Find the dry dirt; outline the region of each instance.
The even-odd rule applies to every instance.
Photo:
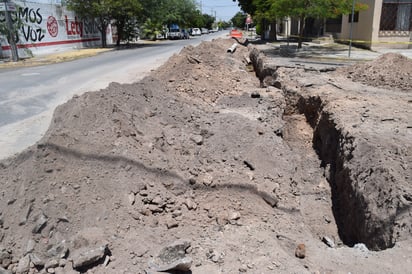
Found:
[[[140,82],[127,85],[113,83],[106,89],[76,97],[56,109],[52,123],[47,133],[37,144],[18,155],[0,162],[0,273],[154,273],[173,269],[193,273],[406,273],[412,268],[412,194],[411,185],[412,141],[411,84],[412,60],[388,55],[376,61],[325,72],[309,69],[265,65],[267,58],[254,46],[239,46],[233,54],[226,51],[235,41],[221,39],[188,47]],[[400,71],[392,67],[394,60]]]
[[[63,62],[75,60],[80,58],[84,58],[94,56],[100,53],[105,52],[112,49],[104,48],[87,48],[81,49],[70,50],[62,52],[58,52],[53,54],[43,55],[38,56],[20,60],[19,62],[9,62],[11,61],[4,62],[0,62],[0,68],[7,68],[28,67],[37,66]]]

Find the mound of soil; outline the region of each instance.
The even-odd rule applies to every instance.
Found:
[[[410,92],[412,89],[412,60],[398,53],[387,53],[382,55],[373,61],[361,63],[351,66],[337,69],[337,74],[344,74],[348,78],[367,85],[384,88],[394,88]]]
[[[51,126],[45,136],[35,145],[19,155],[0,162],[0,175],[2,186],[0,204],[0,272],[23,273],[153,273],[159,271],[190,271],[194,273],[306,273],[319,271],[372,272],[379,269],[385,272],[407,272],[411,265],[409,255],[412,245],[404,243],[410,239],[410,177],[411,147],[407,137],[410,131],[405,125],[410,114],[407,103],[398,104],[398,113],[383,122],[398,122],[390,127],[372,127],[382,114],[381,108],[390,102],[390,107],[397,102],[371,89],[371,97],[363,97],[361,92],[349,92],[352,82],[298,69],[276,68],[277,87],[263,88],[248,65],[249,48],[240,45],[234,54],[226,52],[234,40],[220,39],[194,47],[188,47],[142,81],[127,85],[113,83],[106,89],[76,97],[56,109]],[[366,213],[345,216],[339,197],[348,204],[349,212],[361,211]],[[369,251],[367,247],[381,249],[380,240],[396,247],[379,252]],[[390,142],[389,133],[399,130],[390,154],[385,152]],[[363,234],[358,231],[366,227],[384,235],[376,242],[368,229]],[[356,184],[369,191],[352,192],[344,188]],[[390,184],[384,187],[388,173],[381,168],[381,161],[392,174]],[[351,194],[366,197],[360,205],[350,200]],[[337,184],[339,178],[350,178],[347,183]],[[383,215],[395,222],[380,222]],[[336,196],[340,189],[348,196]],[[344,169],[334,155],[342,159]],[[365,111],[358,117],[358,107]],[[403,101],[406,93],[397,94]],[[346,149],[338,150],[340,144]]]
[[[184,96],[192,100],[200,99],[207,103],[215,103],[218,98],[224,95],[238,94],[245,92],[245,87],[251,86],[255,88],[257,79],[250,77],[248,65],[249,53],[248,48],[239,46],[233,54],[227,53],[227,49],[232,46],[235,41],[226,39],[218,41],[204,42],[196,47],[190,46],[186,47],[177,55],[172,56],[169,61],[156,71],[155,77],[161,80],[165,79],[168,90],[179,93]],[[234,58],[224,58],[225,55],[229,55]]]

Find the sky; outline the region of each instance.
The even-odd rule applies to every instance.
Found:
[[[240,9],[237,2],[233,2],[233,0],[195,0],[202,9],[202,13],[209,14],[214,16],[216,12],[217,21],[218,20],[229,21],[236,13],[240,11]]]

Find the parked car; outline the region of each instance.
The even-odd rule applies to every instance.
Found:
[[[182,39],[182,33],[180,29],[170,29],[167,35],[168,39]]]
[[[201,28],[201,34],[209,34],[209,30],[206,28]]]
[[[182,35],[182,39],[190,39],[190,35],[188,30],[184,29],[181,30]]]
[[[167,35],[167,38],[170,39],[180,39],[184,38],[182,36],[181,28],[176,24],[170,24],[169,27],[169,31]]]
[[[200,29],[198,28],[192,28],[191,33],[192,36],[200,36],[202,34]]]

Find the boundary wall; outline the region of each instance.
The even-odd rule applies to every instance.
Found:
[[[70,49],[101,46],[101,34],[94,20],[78,18],[73,11],[68,10],[67,7],[55,1],[47,1],[55,3],[46,3],[46,1],[24,1],[15,0],[16,6],[16,11],[11,13],[12,21],[21,20],[24,25],[18,29],[17,45],[20,58],[62,51]],[[11,49],[4,35],[0,35],[1,57],[6,58],[11,56]],[[110,44],[112,40],[111,26],[109,25],[107,33],[107,40]],[[0,12],[0,22],[5,22],[5,17],[4,12]]]

